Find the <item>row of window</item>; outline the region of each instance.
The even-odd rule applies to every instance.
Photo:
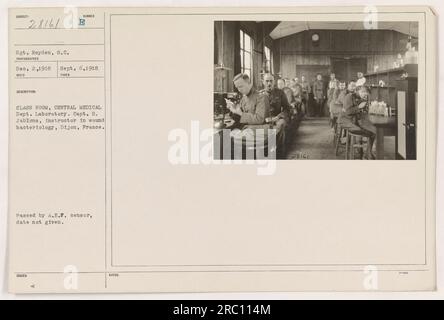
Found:
[[[252,61],[253,40],[247,33],[240,29],[240,45],[241,67],[241,72],[248,74],[251,78],[253,65]],[[264,63],[265,72],[272,72],[271,63],[271,49],[264,45],[264,53],[265,65]]]

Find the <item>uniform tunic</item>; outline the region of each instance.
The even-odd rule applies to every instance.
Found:
[[[333,98],[333,95],[338,88],[339,84],[339,82],[336,78],[335,80],[330,80],[328,86],[327,97],[330,104]]]
[[[365,109],[361,109],[357,106],[364,101],[354,93],[348,93],[344,99],[343,107],[345,111],[341,113],[338,123],[345,128],[356,131],[360,131],[361,134],[367,136],[374,136],[376,132],[376,128],[374,126],[368,119],[368,114]]]
[[[342,111],[345,95],[346,97],[346,90],[335,89],[331,97],[329,106],[330,108],[330,112],[332,117],[339,117]]]
[[[242,111],[242,114],[240,118],[240,123],[245,124],[253,125],[257,125],[264,124],[266,118],[270,116],[270,110],[269,101],[267,96],[260,93],[253,87],[248,94],[243,96],[240,102],[240,107]]]
[[[280,158],[284,157],[286,153],[286,139],[289,121],[290,121],[290,112],[291,106],[283,90],[274,87],[271,91],[263,90],[262,89],[261,94],[268,97],[270,108],[270,116],[279,118],[276,122],[274,127],[276,130],[277,153],[277,157]]]
[[[325,87],[324,85],[324,81],[322,80],[316,80],[313,84],[313,94],[315,99],[325,99],[326,95]]]
[[[309,94],[311,90],[309,82],[305,81],[304,81],[300,83],[302,90],[303,98],[306,100],[308,100],[308,94]]]
[[[313,84],[313,96],[315,100],[315,105],[316,109],[315,111],[315,115],[322,116],[324,113],[324,109],[323,111],[326,94],[326,92],[323,80],[316,80]]]
[[[279,116],[282,118],[286,119],[288,118],[291,107],[285,94],[284,91],[277,88],[273,88],[270,92],[264,89],[260,93],[264,95],[268,96],[268,98],[270,109],[270,116],[273,117]]]

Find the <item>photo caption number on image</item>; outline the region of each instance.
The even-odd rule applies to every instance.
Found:
[[[199,316],[202,318],[212,314],[221,315],[271,315],[271,309],[270,305],[218,305],[217,308],[213,309],[209,307],[189,306],[185,306],[181,304],[181,305],[173,308],[173,315],[194,315]]]

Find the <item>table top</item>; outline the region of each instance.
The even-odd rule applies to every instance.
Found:
[[[225,114],[223,118],[222,115],[215,116],[214,119],[214,128],[213,126],[214,132],[216,135],[218,133],[223,129],[231,130],[235,122],[229,115],[230,114]],[[224,127],[218,126],[215,124],[217,123],[221,124],[222,122],[224,123]]]
[[[396,127],[396,117],[388,117],[377,115],[368,115],[369,121],[374,125],[377,127]]]

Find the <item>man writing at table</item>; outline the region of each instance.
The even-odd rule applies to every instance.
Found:
[[[270,111],[269,102],[267,96],[260,93],[255,89],[248,75],[242,73],[235,76],[233,80],[234,85],[238,91],[243,95],[239,103],[235,104],[227,99],[227,108],[231,111],[234,116],[239,118],[238,122],[241,124],[242,129],[252,129],[250,130],[242,130],[240,133],[240,137],[248,139],[253,139],[256,141],[256,129],[260,129],[262,130],[267,129],[266,120],[269,116]]]
[[[258,125],[265,124],[265,120],[269,115],[270,111],[268,97],[260,93],[255,89],[248,75],[240,73],[234,77],[233,82],[238,91],[242,94],[242,98],[239,103],[235,105],[235,104],[227,100],[227,108],[234,114],[240,117],[239,123],[247,125]]]

